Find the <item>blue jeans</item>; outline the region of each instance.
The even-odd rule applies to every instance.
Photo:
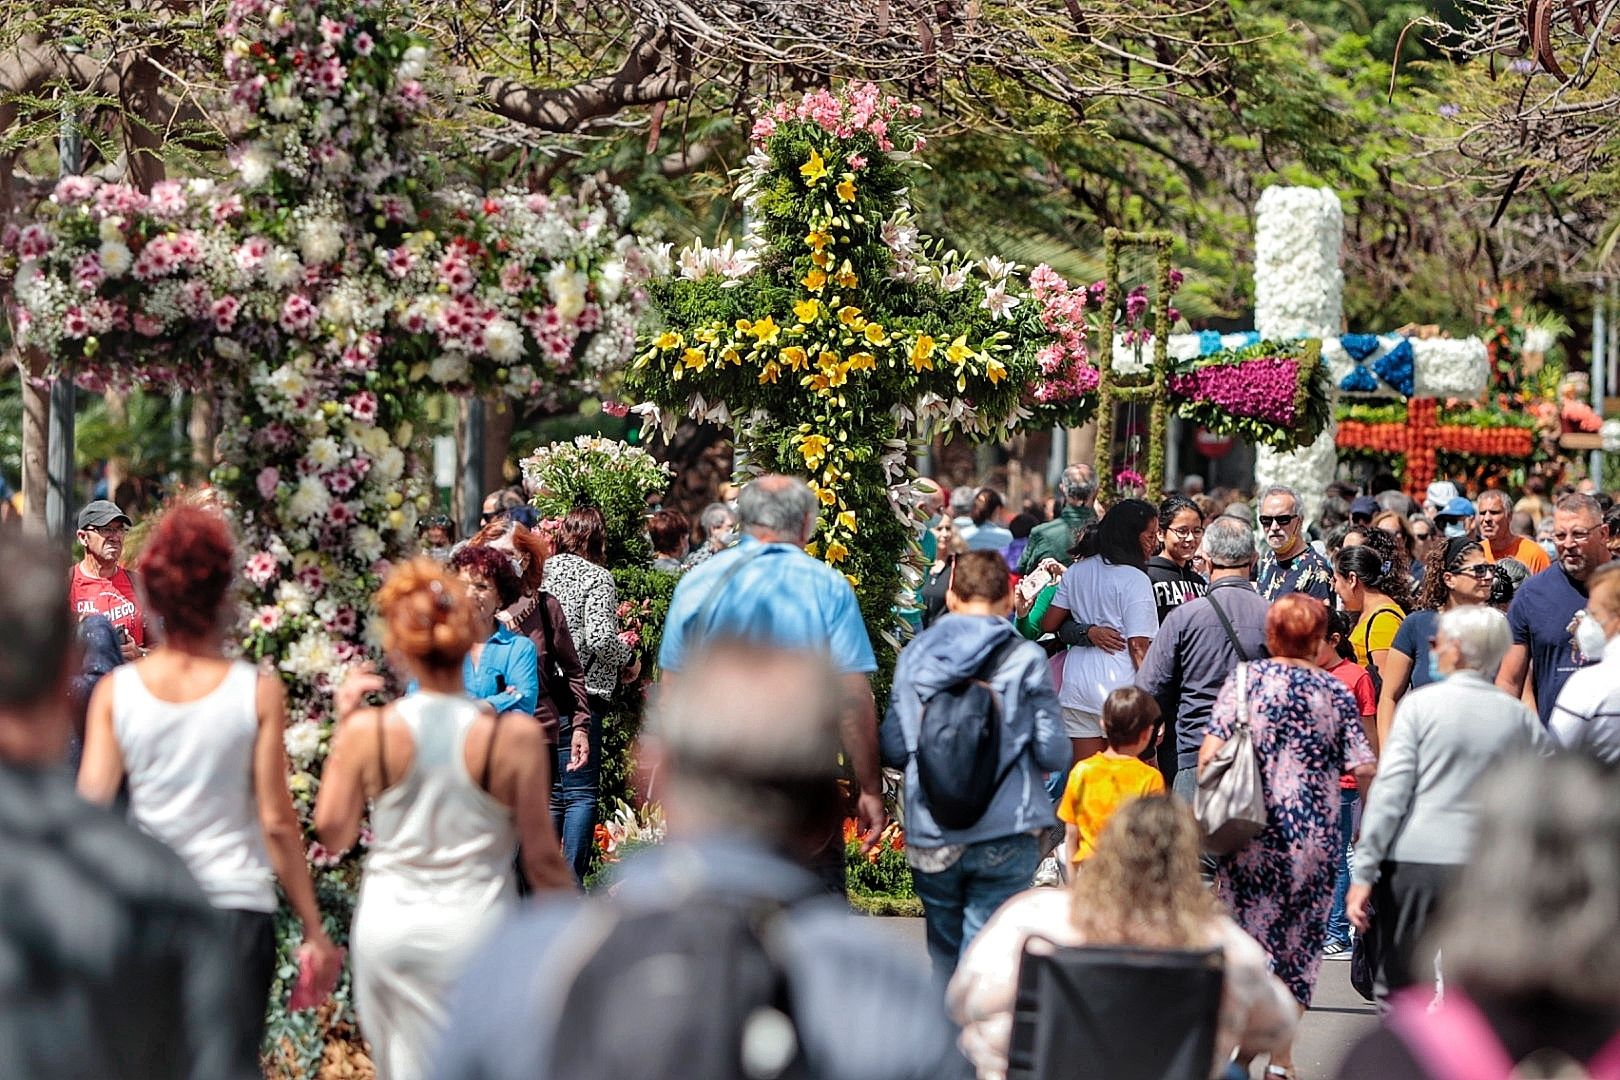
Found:
[[[1350,857],[1358,797],[1357,789],[1341,789],[1339,859],[1332,905],[1329,914],[1327,932],[1327,941],[1348,945],[1351,940],[1351,928],[1346,915],[1346,901],[1351,875]]]
[[[597,818],[602,723],[610,705],[607,700],[592,696],[589,700],[591,717],[589,760],[575,772],[566,770],[570,755],[570,738],[559,738],[551,798],[551,809],[554,827],[562,843],[565,859],[581,885],[589,867]]]
[[[1038,865],[1039,849],[1035,836],[1017,835],[968,845],[957,863],[938,873],[913,873],[914,888],[924,907],[927,947],[934,970],[942,986],[948,981],[962,953],[993,913],[1009,898],[1026,888]]]

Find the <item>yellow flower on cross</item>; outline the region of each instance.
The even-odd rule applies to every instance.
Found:
[[[837,196],[842,202],[851,203],[855,198],[855,188],[853,174],[846,173],[835,189]]]
[[[951,342],[946,351],[947,359],[952,363],[960,367],[974,355],[974,350],[966,344],[966,335],[960,335]]]
[[[655,348],[661,351],[665,351],[676,348],[681,347],[684,341],[680,334],[666,330],[657,337],[653,343]]]
[[[935,339],[927,334],[923,334],[918,336],[910,352],[909,361],[915,371],[933,370],[932,356],[936,346]]]
[[[806,244],[816,253],[822,253],[833,238],[830,233],[818,228],[813,228],[805,237]]]
[[[813,267],[800,282],[810,292],[821,293],[828,280],[828,275],[820,267]]]
[[[701,371],[707,367],[708,359],[706,352],[696,348],[687,348],[683,354],[682,360],[684,367]]]
[[[795,303],[794,308],[795,317],[802,323],[813,324],[820,317],[821,309],[820,302],[812,297]]]
[[[824,560],[831,564],[836,564],[848,557],[848,548],[840,541],[835,539],[828,542]]]
[[[758,380],[761,385],[777,383],[780,375],[780,367],[775,360],[766,362],[760,373]]]
[[[780,329],[771,316],[767,315],[763,318],[754,322],[747,332],[751,332],[760,345],[767,345],[772,343],[777,339]]]
[[[867,343],[877,346],[887,344],[888,338],[882,326],[876,323],[868,323],[864,329],[864,336]]]
[[[856,516],[854,511],[846,509],[840,512],[836,518],[836,524],[840,527],[853,534],[857,532]]]
[[[986,363],[985,373],[987,378],[993,385],[998,384],[1007,377],[1007,369],[1001,361],[992,357]]]
[[[845,288],[854,288],[859,284],[859,280],[852,267],[850,260],[846,258],[840,267],[835,279],[839,286]]]
[[[828,173],[824,160],[817,149],[812,148],[808,159],[800,168],[799,172],[808,185],[814,186],[827,177]]]
[[[807,366],[809,361],[807,351],[801,346],[790,346],[781,350],[780,357],[793,371],[798,371]]]
[[[807,468],[814,469],[818,467],[825,458],[827,451],[830,447],[830,440],[824,436],[812,433],[801,437],[798,449],[805,461]]]

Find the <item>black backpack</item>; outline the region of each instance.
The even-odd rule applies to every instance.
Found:
[[[807,1080],[811,1077],[794,1018],[787,973],[773,954],[773,935],[781,905],[704,894],[649,909],[602,903],[568,928],[582,958],[563,999],[546,1076],[578,1080]],[[547,978],[567,979],[566,972],[555,972]]]
[[[1003,716],[1000,699],[990,682],[1004,661],[1024,640],[1016,634],[992,651],[973,672],[923,698],[915,756],[921,788],[935,822],[946,830],[968,829],[981,819],[1018,758],[1014,756],[999,770]]]

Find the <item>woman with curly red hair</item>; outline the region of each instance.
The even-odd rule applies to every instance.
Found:
[[[551,823],[547,779],[549,748],[539,724],[526,714],[489,712],[464,691],[463,663],[480,636],[480,617],[461,579],[424,557],[397,566],[377,596],[387,651],[419,689],[384,707],[351,709],[340,720],[316,804],[315,827],[322,844],[337,853],[355,844],[368,801],[372,832],[351,937],[357,1009],[379,1076],[391,1080],[429,1076],[433,1049],[443,1032],[450,991],[472,949],[517,903],[513,866],[521,844],[523,872],[533,889],[570,888],[573,882]]]
[[[324,930],[305,856],[302,833],[286,783],[285,694],[278,676],[225,656],[236,562],[233,541],[224,519],[216,511],[183,504],[164,515],[143,549],[138,568],[146,609],[160,628],[161,641],[145,658],[118,668],[98,683],[90,701],[78,790],[88,800],[110,806],[127,779],[131,819],[179,854],[222,917],[240,967],[233,1010],[248,1061],[256,1056],[277,955],[273,924],[278,880],[303,928],[300,961],[312,967],[318,986],[335,978],[342,956]]]
[[[1216,891],[1239,925],[1268,949],[1276,975],[1288,986],[1302,1014],[1310,1002],[1321,961],[1338,862],[1341,805],[1339,776],[1350,772],[1364,792],[1374,772],[1374,759],[1355,698],[1339,679],[1316,666],[1328,625],[1326,605],[1305,593],[1292,593],[1279,598],[1269,610],[1265,636],[1270,658],[1240,664],[1218,695],[1197,762],[1201,770],[1242,725],[1248,728],[1260,770],[1267,818],[1266,827],[1238,851],[1217,858]],[[1273,1051],[1266,1076],[1293,1077],[1292,1045],[1284,1042]]]

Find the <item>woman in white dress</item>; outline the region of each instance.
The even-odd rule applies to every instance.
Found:
[[[339,853],[357,841],[366,801],[371,801],[371,840],[350,940],[359,1021],[381,1080],[414,1080],[427,1076],[432,1053],[445,1024],[447,999],[469,953],[516,903],[514,860],[522,840],[523,870],[534,890],[573,886],[552,826],[547,795],[548,745],[538,721],[522,713],[491,716],[463,692],[462,660],[477,638],[471,604],[461,583],[429,559],[416,559],[395,570],[378,595],[389,654],[420,689],[382,708],[344,709],[316,805],[316,829],[322,844]],[[351,705],[358,696],[351,685],[342,696]]]
[[[182,505],[164,515],[141,554],[138,582],[148,611],[161,628],[161,643],[143,658],[115,669],[98,683],[90,700],[78,788],[86,800],[110,806],[127,779],[130,819],[180,855],[218,913],[239,969],[230,1004],[239,1061],[256,1062],[276,963],[274,928],[278,880],[304,931],[299,960],[322,986],[337,976],[342,956],[323,928],[304,850],[304,841],[286,781],[285,697],[280,678],[224,653],[236,561],[230,529],[218,512]]]

